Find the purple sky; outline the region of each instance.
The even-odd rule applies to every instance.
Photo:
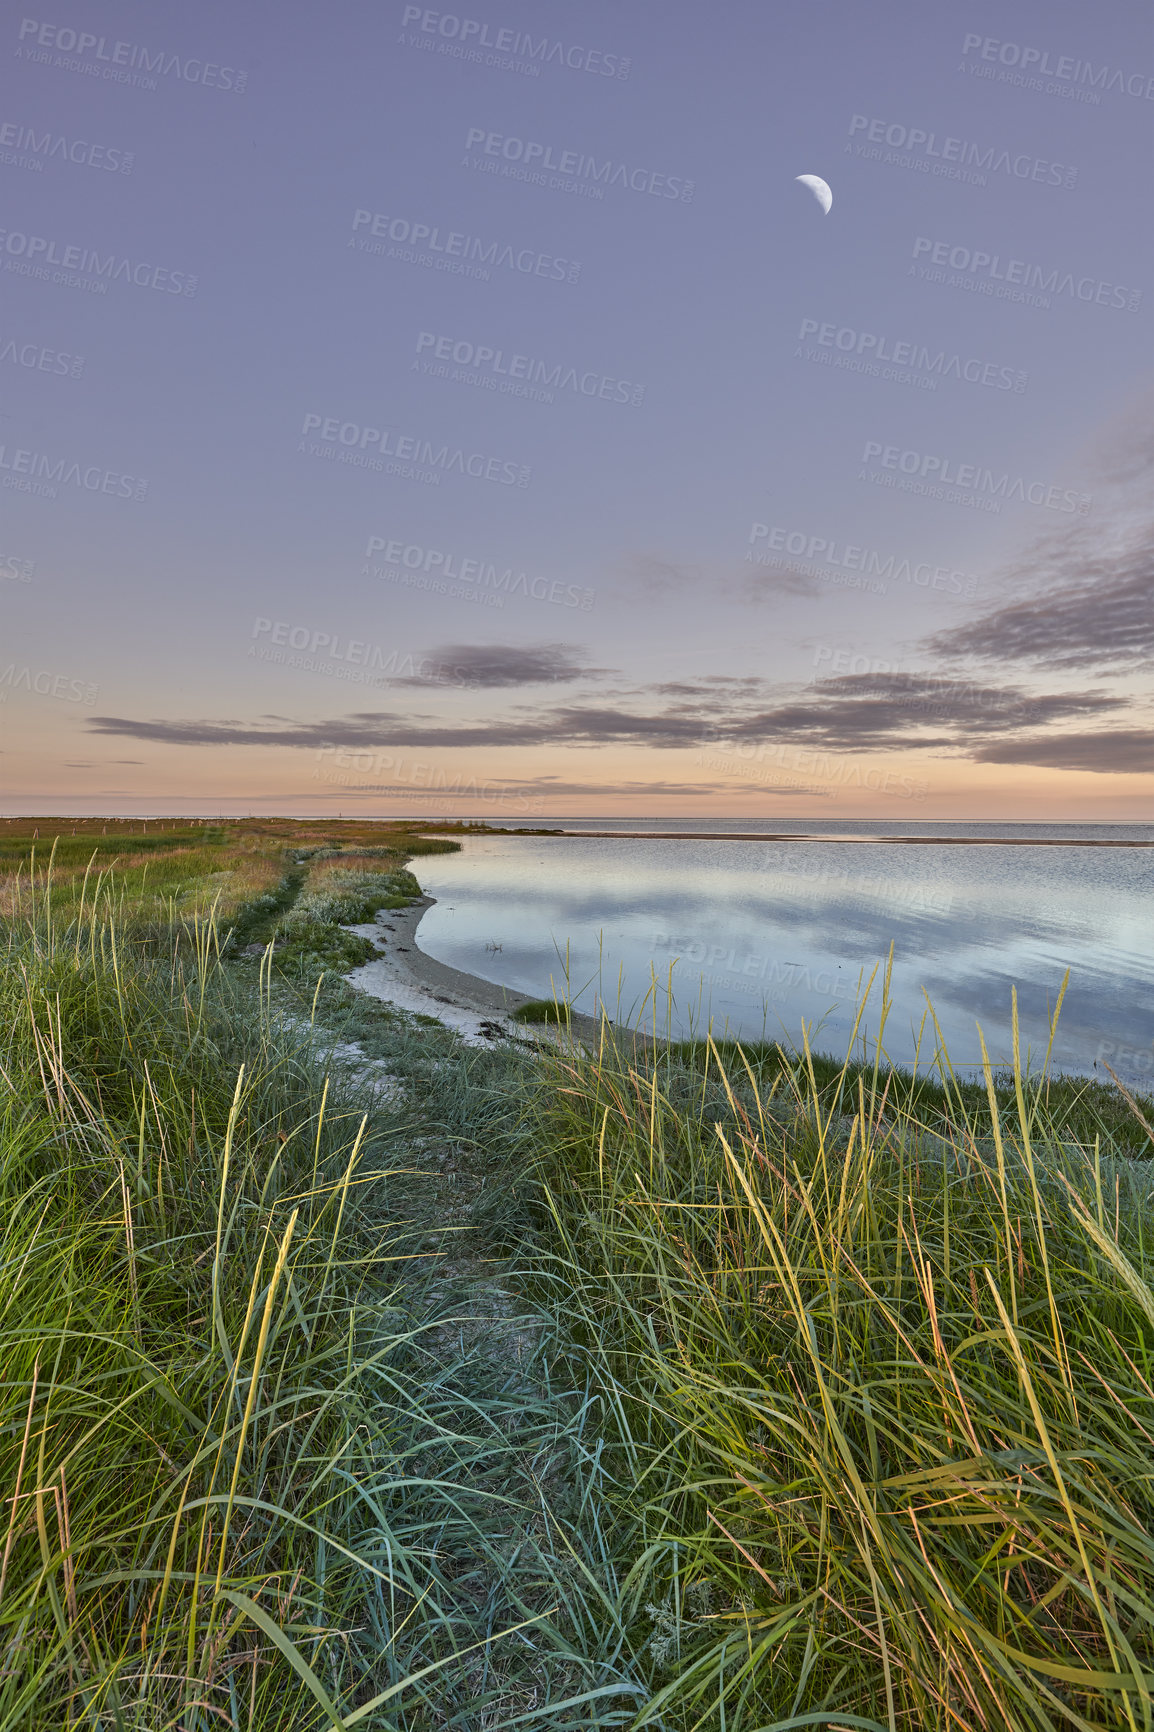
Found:
[[[1154,110],[1154,24],[1146,6],[814,3],[468,0],[459,12],[394,4],[233,8],[212,0],[193,9],[121,4],[10,14],[3,28],[0,403],[0,713],[6,811],[460,811],[493,817],[584,812],[769,816],[1148,817],[1154,771],[1147,670],[1152,642],[1150,395],[1154,266],[1144,184]],[[829,216],[795,177],[809,172],[833,188]]]

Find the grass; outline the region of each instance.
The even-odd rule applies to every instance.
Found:
[[[456,842],[399,825],[219,825],[78,827],[60,839],[48,885],[49,825],[0,826],[5,955],[0,989],[0,1727],[192,1732],[231,1728],[660,1728],[662,1732],[782,1732],[794,1726],[1035,1731],[1154,1727],[1154,1320],[1150,1104],[1084,1080],[989,1070],[979,1085],[956,1080],[943,1050],[933,1077],[772,1046],[651,1041],[605,1024],[599,1046],[466,1048],[449,1029],[355,993],[340,977],[359,924],[420,892],[404,860]]]
[[[1055,1074],[1047,1070],[1038,1081],[1048,1124],[1071,1140],[1091,1146],[1097,1134],[1106,1150],[1143,1158],[1149,1154],[1149,1137],[1123,1093],[1114,1084],[1078,1075]],[[947,1132],[959,1115],[982,1113],[987,1100],[987,1082],[959,1077],[951,1068],[947,1051],[933,1069],[915,1071],[887,1059],[885,1070],[889,1102],[903,1113]],[[796,1053],[783,1044],[703,1040],[674,1043],[673,1058],[691,1071],[711,1068],[713,1052],[727,1070],[752,1070],[762,1091],[781,1086],[796,1066]],[[815,1092],[824,1113],[841,1113],[855,1100],[860,1080],[869,1086],[874,1073],[872,1063],[809,1052]],[[1012,1067],[993,1070],[992,1083],[1000,1109],[1015,1111],[1017,1085]],[[1154,1111],[1154,1100],[1143,1103],[1147,1117]]]
[[[359,1232],[366,1151],[346,1118],[322,1125],[311,1111],[307,1082],[269,1032],[234,1073],[210,977],[165,976],[122,949],[113,925],[52,927],[47,901],[14,939],[4,976],[4,1070],[10,1093],[4,1136],[3,1391],[9,1493],[1,1607],[7,1661],[0,1700],[8,1724],[171,1724],[242,1702],[257,1724],[278,1696],[298,1714],[338,1689],[349,1658],[340,1615],[356,1575],[362,1595],[375,1585],[371,1567],[351,1565],[342,1542],[340,1461],[357,1441],[348,1421],[366,1401],[345,1367],[358,1288],[384,1253],[378,1234]],[[337,1221],[353,1225],[356,1254],[333,1255]],[[277,1640],[292,1645],[301,1675],[282,1662]],[[332,1564],[316,1570],[327,1544]]]
[[[553,1000],[531,1000],[517,1008],[512,1014],[514,1021],[527,1024],[568,1023],[570,1019],[569,1005],[565,1003]]]
[[[628,1461],[629,1511],[639,1525],[622,1615],[650,1620],[651,1694],[635,1725],[755,1729],[801,1726],[1020,1728],[1149,1727],[1154,1709],[1154,1306],[1150,1166],[1075,1140],[1047,1111],[1045,1081],[1026,1087],[1016,1071],[1013,1112],[1004,1109],[987,1068],[985,1103],[970,1102],[944,1069],[939,1091],[953,1111],[924,1116],[886,1070],[840,1074],[832,1091],[805,1050],[764,1085],[738,1061],[614,1042],[607,1034],[597,1055],[547,1059],[535,1133],[546,1177],[552,1242],[540,1274],[576,1340],[575,1357],[595,1381],[616,1453]]]
[[[114,911],[119,926],[137,938],[151,937],[160,943],[186,919],[204,916],[212,907],[222,916],[248,909],[275,889],[284,871],[282,848],[276,842],[199,825],[155,828],[152,832],[116,824],[78,824],[76,834],[55,835],[46,824],[0,821],[0,917],[22,921],[30,905],[31,887],[39,869],[51,868],[55,917],[66,922],[95,905]]]
[[[397,909],[409,906],[420,893],[419,883],[392,857],[394,869],[381,871],[382,859],[362,853],[312,861],[306,885],[302,879],[291,902],[272,927],[270,935],[277,952],[276,967],[308,980],[324,969],[343,971],[365,962],[376,953],[372,940],[342,928],[372,921],[378,909]]]
[[[389,1106],[320,1062],[324,1040],[265,965],[258,978],[230,970],[216,925],[197,918],[174,933],[166,955],[116,918],[129,902],[107,881],[78,918],[70,884],[58,900],[46,873],[23,884],[0,975],[5,1116],[0,1132],[0,1722],[3,1728],[405,1727],[486,1726],[517,1712],[544,1726],[584,1725],[583,1710],[554,1707],[621,1678],[619,1631],[606,1640],[596,1615],[596,1560],[582,1536],[589,1411],[551,1383],[545,1319],[503,1302],[480,1331],[426,1193],[439,1160],[408,1097]]]
[[[238,913],[227,941],[229,954],[234,957],[259,945],[273,944],[277,970],[307,983],[325,971],[345,972],[377,954],[372,940],[344,928],[373,921],[378,910],[398,910],[409,906],[422,895],[418,881],[403,865],[413,852],[428,854],[457,850],[460,844],[451,838],[402,837],[403,845],[363,846],[359,848],[326,847],[298,850],[276,888],[249,901]]]

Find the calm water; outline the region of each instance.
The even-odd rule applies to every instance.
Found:
[[[1044,1052],[1048,1016],[1067,968],[1071,976],[1054,1050],[1056,1068],[1089,1073],[1104,1059],[1131,1084],[1154,1087],[1154,848],[881,844],[804,840],[805,824],[765,823],[764,829],[794,833],[782,841],[657,840],[582,836],[469,838],[461,854],[414,861],[422,886],[439,900],[420,923],[419,947],[441,961],[537,996],[565,990],[565,953],[568,946],[570,991],[578,1008],[638,1020],[655,970],[664,984],[672,973],[674,1034],[712,1026],[743,1035],[800,1038],[804,1020],[817,1049],[845,1053],[859,984],[894,944],[893,1006],[884,1045],[895,1062],[912,1062],[928,992],[956,1068],[981,1062],[974,1023],[980,1022],[995,1063],[1010,1058],[1010,988],[1018,987],[1023,1046]],[[922,825],[939,836],[1154,839],[1154,825],[953,825]],[[587,821],[587,829],[697,829],[691,821]],[[911,825],[846,823],[839,834],[871,837],[914,832]],[[921,1057],[934,1056],[933,1024],[926,1024]],[[662,989],[657,1027],[664,1032],[669,1001]],[[863,1026],[873,1037],[878,1019],[868,1011]]]

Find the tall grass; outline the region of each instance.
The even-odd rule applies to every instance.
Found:
[[[622,1667],[589,1660],[608,1646],[590,1604],[592,1574],[575,1540],[581,1517],[559,1523],[579,1479],[586,1416],[552,1392],[545,1369],[518,1368],[459,1337],[450,1310],[430,1308],[406,1276],[414,1250],[387,1214],[391,1166],[410,1166],[404,1118],[372,1124],[327,1094],[300,1033],[277,1020],[267,966],[258,996],[237,997],[221,963],[215,925],[194,918],[182,943],[159,958],[110,917],[108,897],[55,909],[45,880],[32,880],[0,968],[0,1063],[5,1094],[0,1134],[0,1728],[254,1728],[488,1726],[498,1702],[538,1725],[603,1723],[561,1703],[617,1690]]]
[[[262,841],[225,847],[225,834],[191,830],[186,832],[50,838],[43,842],[0,834],[0,918],[24,922],[37,904],[36,884],[51,882],[51,906],[57,920],[115,918],[120,929],[158,937],[178,922],[215,911],[222,919],[274,888],[284,872],[282,847]]]
[[[628,1503],[639,1525],[620,1615],[649,1625],[650,1698],[633,1725],[749,1731],[802,1726],[971,1729],[1150,1728],[1154,1721],[1154,1324],[1151,1165],[1104,1155],[1100,1138],[1079,1145],[1047,1118],[1045,1078],[1027,1085],[1016,1062],[1012,1110],[999,1101],[988,1064],[984,1112],[956,1090],[944,1055],[941,1082],[948,1109],[923,1122],[911,1093],[895,1103],[883,1066],[825,1088],[806,1048],[766,1084],[732,1049],[727,1070],[715,1047],[695,1070],[673,1051],[632,1044],[606,1029],[598,1053],[548,1057],[535,1120],[553,1241],[542,1267],[627,1467]]]
[[[358,828],[355,851],[279,828],[220,845],[204,833],[141,840],[117,833],[125,879],[67,855],[59,884],[24,868],[10,882],[0,1002],[0,1728],[207,1732],[207,1728],[621,1728],[758,1732],[795,1727],[1154,1730],[1154,1314],[1149,1111],[1118,1096],[1131,1130],[1097,1091],[986,1067],[984,1089],[956,1081],[943,1051],[936,1084],[885,1067],[882,1024],[874,1066],[704,1042],[677,1046],[605,1030],[595,1053],[561,1037],[529,1061],[511,1046],[484,1053],[315,977],[365,911],[414,894],[399,853],[417,839]],[[259,967],[226,963],[228,932],[269,942]],[[396,1087],[386,1102],[357,1080],[376,1055]],[[453,1251],[459,1168],[477,1193]],[[529,1301],[520,1254],[555,1316]],[[533,1179],[545,1181],[533,1239]]]

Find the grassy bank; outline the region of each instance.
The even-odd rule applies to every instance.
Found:
[[[802,1053],[759,1076],[738,1054],[614,1045],[608,1038],[598,1055],[550,1064],[537,1112],[552,1231],[541,1274],[597,1388],[637,1524],[624,1616],[650,1620],[651,1696],[635,1725],[691,1727],[1148,1727],[1154,1702],[1154,1310],[1150,1166],[1110,1149],[1110,1129],[1072,1139],[1068,1099],[1052,1114],[1044,1081],[1000,1101],[991,1073],[981,1102],[943,1080],[922,1096],[884,1072],[830,1074]],[[1152,1133],[1135,1120],[1148,1155]]]
[[[66,857],[60,882],[34,870],[14,885],[0,980],[4,1119],[0,1135],[0,1727],[158,1727],[483,1726],[519,1714],[555,1727],[582,1725],[581,1710],[555,1707],[622,1673],[596,1621],[580,1497],[588,1482],[587,1412],[551,1384],[547,1319],[503,1293],[481,1328],[469,1277],[438,1204],[451,1149],[404,1082],[384,1090],[332,1063],[333,1031],[309,1025],[318,987],[299,952],[284,973],[223,961],[229,930],[196,913],[175,920],[162,944],[155,905],[109,877],[73,875]],[[324,862],[310,893],[294,883],[299,862],[275,853],[273,919],[288,925],[305,894],[307,924],[329,926],[358,887]],[[424,1047],[436,1033],[397,1023],[394,1042]],[[212,855],[212,876],[232,869],[228,847]],[[504,1276],[505,1262],[489,1257],[489,1286]]]
[[[1150,1105],[1083,1081],[991,1075],[979,1086],[783,1050],[654,1043],[608,1030],[598,1051],[495,1042],[488,1051],[353,991],[340,977],[367,942],[344,929],[415,896],[414,855],[455,843],[402,825],[176,825],[61,836],[48,883],[49,823],[0,830],[5,953],[0,976],[0,1184],[0,1732],[13,1728],[367,1728],[626,1727],[744,1732],[781,1728],[1149,1728],[1154,1726],[1154,1416]]]

